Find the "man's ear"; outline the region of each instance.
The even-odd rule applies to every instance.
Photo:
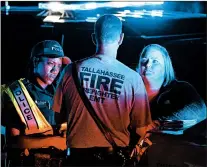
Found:
[[[120,38],[118,44],[119,45],[121,45],[123,41],[124,37],[124,33],[122,33],[120,34]]]
[[[39,58],[34,57],[33,60],[33,65],[35,69],[36,67],[37,66],[39,62]]]
[[[91,35],[92,41],[94,44],[95,46],[96,44],[95,33],[92,33]]]

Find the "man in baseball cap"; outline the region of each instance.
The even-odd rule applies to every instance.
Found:
[[[52,58],[62,58],[62,62],[63,64],[67,64],[71,63],[71,62],[70,58],[65,56],[64,53],[62,46],[56,41],[54,40],[46,40],[42,41],[38,43],[33,47],[31,55],[32,59],[34,57],[40,57],[42,56]]]
[[[59,131],[63,124],[67,123],[63,120],[60,113],[56,113],[50,108],[53,102],[53,98],[59,78],[61,72],[64,66],[72,62],[67,56],[65,56],[61,46],[57,41],[51,40],[45,40],[38,43],[32,48],[27,77],[13,82],[12,84],[5,85],[5,90],[2,94],[2,96],[4,107],[2,107],[2,115],[4,119],[2,125],[8,129],[8,139],[10,146],[8,153],[11,166],[35,166],[37,162],[41,164],[40,166],[47,161],[47,164],[61,164],[62,160],[57,157],[54,163],[51,158],[46,158],[53,156],[54,150],[55,147],[58,155],[63,153],[62,151],[66,149],[66,140],[64,136],[60,136],[64,133]],[[23,150],[30,148],[30,149],[26,156],[20,156],[26,152]],[[34,158],[37,153],[39,158]]]

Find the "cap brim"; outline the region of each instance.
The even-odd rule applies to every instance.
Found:
[[[72,62],[70,58],[65,56],[63,57],[62,58],[62,63],[66,65],[71,63]]]

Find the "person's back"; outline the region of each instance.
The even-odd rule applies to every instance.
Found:
[[[94,37],[97,48],[96,54],[91,57],[75,62],[77,69],[79,81],[84,90],[98,117],[109,130],[117,146],[122,147],[128,146],[130,141],[130,135],[129,128],[135,130],[142,138],[145,133],[145,126],[149,124],[151,120],[148,101],[144,85],[139,74],[129,68],[117,60],[116,61],[117,50],[123,39],[123,35],[121,32],[121,21],[116,16],[110,15],[104,15],[95,23],[95,32]],[[53,109],[58,112],[63,104],[65,109],[66,108],[69,115],[67,135],[67,145],[71,150],[71,157],[77,149],[101,148],[112,147],[91,116],[78,93],[72,74],[73,63],[66,68],[62,81],[57,90],[57,93],[54,98],[54,104]],[[87,155],[88,157],[90,152],[88,149]],[[81,156],[80,151],[77,155]]]
[[[129,134],[128,127],[131,121],[129,116],[134,117],[134,120],[137,127],[141,127],[146,125],[145,118],[146,114],[145,112],[148,108],[148,104],[145,96],[145,89],[142,83],[140,76],[135,72],[118,61],[114,58],[101,56],[100,55],[77,62],[79,75],[85,91],[98,116],[111,131],[114,137],[115,142],[120,146],[127,146],[129,143]],[[81,98],[77,97],[77,91],[70,73],[67,77],[64,78],[66,84],[63,92],[67,97],[67,108],[70,113],[69,120],[71,126],[69,127],[68,146],[77,148],[100,147],[109,147],[110,145],[91,117],[83,103]],[[138,111],[133,111],[133,107],[137,109]],[[71,72],[71,65],[68,70]],[[65,87],[69,87],[69,89],[65,88]]]

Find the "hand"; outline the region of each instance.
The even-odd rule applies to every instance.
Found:
[[[56,136],[66,137],[67,128],[67,124],[65,121],[64,123],[57,125],[53,126],[53,131],[55,136]]]
[[[153,122],[147,126],[147,132],[154,132],[159,131],[160,123],[158,120],[153,120]],[[149,137],[151,134],[152,133],[147,133],[145,137]]]
[[[152,142],[146,137],[142,140],[141,141],[141,142],[136,145],[132,152],[130,156],[131,157],[135,156],[136,157],[138,162],[139,162],[141,158],[144,153],[152,144]]]
[[[147,129],[148,131],[153,130],[157,130],[159,128],[160,124],[161,123],[157,120],[153,120],[153,122],[149,125],[148,125]]]
[[[59,133],[62,137],[66,137],[67,127],[67,122],[63,123],[60,125]]]
[[[59,131],[66,131],[67,129],[67,122],[65,122],[61,124],[60,127]]]

